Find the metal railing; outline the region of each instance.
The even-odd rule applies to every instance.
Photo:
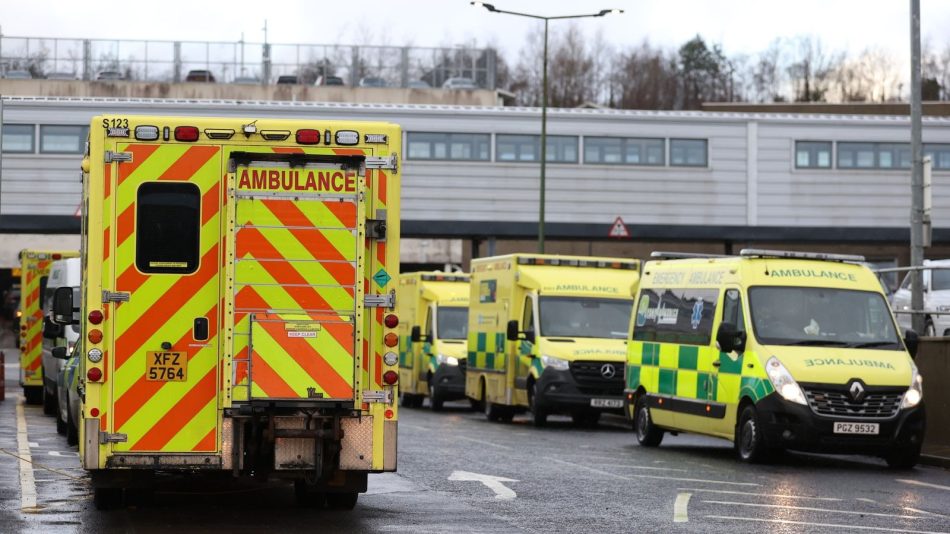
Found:
[[[35,78],[55,77],[86,80],[109,79],[175,83],[185,81],[190,71],[209,71],[216,82],[275,83],[281,75],[297,75],[298,83],[313,84],[320,75],[341,77],[346,85],[357,86],[363,78],[380,78],[390,87],[421,86],[420,81],[432,87],[439,87],[450,77],[470,78],[482,89],[495,89],[497,64],[495,50],[463,47],[445,48],[311,44],[277,44],[273,43],[145,40],[114,40],[0,36],[0,76],[5,76],[11,71],[27,71]]]

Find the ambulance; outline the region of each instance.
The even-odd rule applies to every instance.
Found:
[[[849,454],[868,454],[883,457],[892,467],[909,468],[918,462],[925,428],[922,380],[913,361],[917,346],[917,335],[909,330],[902,337],[877,278],[860,256],[748,249],[733,257],[691,257],[685,254],[654,253],[655,260],[645,265],[632,321],[626,370],[626,413],[642,446],[659,446],[665,432],[693,432],[732,440],[739,459],[746,462],[768,462],[784,449]]]
[[[437,272],[417,272],[401,274],[397,294],[397,312],[401,320],[399,327],[400,339],[400,388],[402,405],[408,407],[421,407],[425,398],[429,398],[432,411],[442,411],[444,402],[465,398],[465,370],[467,354],[469,287],[469,275]]]
[[[79,251],[23,250],[19,253],[21,295],[18,315],[20,319],[19,332],[20,362],[20,381],[27,403],[34,404],[43,403],[45,412],[52,413],[54,404],[46,392],[42,366],[43,336],[46,325],[42,306],[52,263],[58,260],[79,256]]]
[[[91,475],[95,505],[101,509],[122,505],[127,488],[149,487],[156,472],[218,473],[293,481],[300,504],[350,510],[367,486],[367,474],[396,470],[398,345],[395,293],[398,274],[401,128],[390,123],[316,120],[107,115],[93,118],[83,167],[81,305],[67,289],[54,293],[54,319],[68,325],[77,306],[82,333],[80,370],[85,394],[79,426],[81,464]]]
[[[472,260],[466,395],[483,408],[487,418],[494,421],[510,421],[515,414],[530,410],[534,425],[545,426],[549,415],[560,414],[570,415],[577,426],[594,426],[604,412],[623,413],[623,368],[626,352],[625,341],[639,276],[639,261],[608,258],[520,254]]]

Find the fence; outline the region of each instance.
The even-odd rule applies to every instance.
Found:
[[[28,71],[33,78],[100,79],[119,79],[154,82],[185,82],[188,72],[196,70],[209,71],[216,82],[273,83],[282,75],[297,75],[298,83],[311,84],[321,75],[338,76],[348,85],[357,85],[365,78],[381,78],[387,86],[399,87],[422,86],[419,82],[439,88],[445,80],[452,77],[470,78],[481,88],[494,90],[496,81],[496,56],[494,50],[460,47],[453,48],[257,43],[240,41],[231,42],[79,39],[0,36],[0,75],[5,76],[12,71]]]

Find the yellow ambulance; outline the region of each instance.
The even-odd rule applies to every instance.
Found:
[[[516,413],[530,410],[535,425],[544,425],[550,414],[569,414],[577,425],[595,425],[603,412],[621,413],[623,406],[623,371],[626,335],[632,309],[632,299],[639,277],[639,261],[610,258],[516,254],[472,260],[468,353],[465,393],[473,402],[482,406],[489,420],[510,421]]]
[[[221,117],[105,115],[93,118],[83,170],[81,303],[73,301],[72,288],[60,288],[53,294],[54,321],[71,325],[77,306],[82,333],[80,374],[85,394],[79,424],[81,465],[90,472],[96,508],[120,506],[127,488],[152,484],[154,472],[209,473],[293,481],[299,504],[352,510],[371,473],[396,470],[398,345],[395,293],[399,271],[401,129],[394,123]]]
[[[397,294],[397,312],[400,318],[400,389],[402,405],[408,407],[420,407],[427,396],[433,411],[442,411],[444,402],[465,398],[464,378],[467,353],[468,306],[469,300],[469,277],[465,274],[434,272],[417,272],[401,274]]]
[[[922,380],[913,362],[918,337],[910,330],[902,338],[876,276],[862,264],[860,256],[744,249],[737,257],[693,257],[689,255],[656,253],[644,268],[631,329],[626,370],[626,411],[641,445],[657,446],[666,431],[699,433],[733,440],[738,457],[747,462],[767,461],[784,449],[837,453],[857,453],[881,456],[893,467],[912,467],[919,458],[925,427]]]

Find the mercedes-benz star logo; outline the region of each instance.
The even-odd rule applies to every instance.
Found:
[[[606,379],[613,379],[616,375],[616,367],[612,364],[604,364],[600,370],[602,377]]]
[[[858,381],[856,380],[851,383],[848,390],[851,396],[853,402],[861,402],[864,398],[866,391],[864,386]]]

